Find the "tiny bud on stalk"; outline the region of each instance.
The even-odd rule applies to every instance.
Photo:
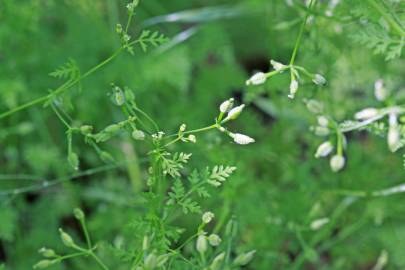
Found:
[[[333,172],[337,172],[341,170],[344,167],[345,163],[345,159],[342,155],[338,155],[338,154],[332,157],[330,161],[330,165]]]

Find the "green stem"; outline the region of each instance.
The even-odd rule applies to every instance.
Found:
[[[101,268],[105,270],[109,270],[109,268],[99,259],[97,255],[94,254],[94,252],[90,251],[88,254],[98,263]]]
[[[301,25],[299,32],[294,48],[290,61],[290,65],[292,66],[294,64],[298,50],[305,27],[306,24],[309,16],[310,14],[308,11],[307,13],[302,24]],[[310,10],[313,5],[316,1],[317,0],[311,0],[311,1],[309,4],[308,9]]]
[[[10,110],[1,114],[0,115],[0,119],[4,118],[10,115],[36,105],[44,102],[47,101],[55,95],[61,94],[62,93],[66,91],[99,69],[104,66],[111,61],[120,54],[123,49],[121,46],[120,48],[109,57],[89,70],[84,74],[80,77],[72,81],[64,83],[63,85],[58,88],[53,92],[45,96],[40,97]]]

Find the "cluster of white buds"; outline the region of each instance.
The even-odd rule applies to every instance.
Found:
[[[261,72],[257,72],[250,78],[246,81],[246,84],[247,86],[252,85],[259,85],[265,83],[266,79],[267,79],[267,75],[265,73]]]
[[[202,220],[204,224],[206,224],[210,223],[215,216],[214,213],[213,213],[209,211],[207,212],[205,212],[202,216]]]
[[[161,140],[165,134],[163,131],[160,131],[154,134],[152,134],[152,138],[155,140]]]
[[[139,3],[139,0],[133,0],[132,2],[127,4],[127,6],[126,6],[128,11],[131,13],[135,12],[134,11],[134,10]]]
[[[222,102],[219,108],[220,112],[220,116],[218,118],[218,123],[216,124],[219,124],[217,127],[220,131],[225,133],[233,139],[235,143],[242,145],[243,145],[249,144],[254,142],[256,141],[252,138],[246,135],[239,133],[233,133],[228,131],[222,126],[220,124],[224,124],[229,121],[237,119],[238,117],[242,112],[245,107],[245,104],[242,104],[233,108],[234,98],[229,99]],[[226,117],[221,121],[222,115],[225,113],[227,113]]]
[[[318,146],[318,147],[315,154],[315,158],[319,158],[326,157],[331,154],[334,148],[334,146],[330,141],[326,141]],[[345,163],[345,159],[343,155],[341,154],[335,154],[330,160],[330,165],[331,169],[335,172],[339,171],[344,167]]]

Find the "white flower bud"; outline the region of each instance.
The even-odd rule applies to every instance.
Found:
[[[143,140],[145,139],[145,135],[143,131],[139,130],[134,130],[132,133],[132,138],[136,140]]]
[[[392,113],[389,116],[389,128],[388,132],[387,139],[388,146],[391,152],[395,152],[398,148],[398,147],[400,140],[400,132],[397,121],[397,115]]]
[[[211,246],[218,246],[221,242],[222,241],[220,237],[216,234],[211,234],[210,236],[209,234],[208,240]]]
[[[254,255],[257,252],[254,250],[249,252],[241,254],[235,259],[234,264],[242,266],[244,266],[246,265],[253,259]]]
[[[329,141],[327,141],[323,143],[317,148],[315,155],[315,158],[325,157],[331,153],[334,147],[332,143]]]
[[[180,127],[179,130],[180,132],[184,132],[186,129],[186,124],[183,123]]]
[[[202,215],[202,219],[203,223],[207,224],[211,222],[215,215],[211,212],[206,212]]]
[[[187,137],[188,141],[189,141],[193,143],[196,143],[196,136],[192,134],[191,134]]]
[[[226,113],[231,110],[233,106],[234,100],[235,99],[231,98],[227,100],[222,103],[221,104],[219,108],[221,113]]]
[[[203,253],[202,254],[206,252],[208,247],[207,242],[206,236],[202,234],[198,236],[196,244],[196,248],[199,253]]]
[[[286,66],[286,65],[283,64],[279,62],[272,60],[270,60],[271,65],[272,65],[275,70],[279,71],[287,67]]]
[[[238,133],[231,133],[229,134],[234,140],[234,142],[238,144],[243,145],[249,144],[254,142],[256,141],[252,138],[246,135]]]
[[[329,122],[328,118],[325,116],[318,116],[317,119],[319,125],[323,127],[327,127],[329,123]]]
[[[330,222],[329,218],[321,218],[316,220],[315,220],[311,222],[310,227],[313,230],[318,230],[328,223]]]
[[[317,85],[322,85],[326,84],[326,80],[323,76],[319,74],[315,74],[315,75],[312,81]]]
[[[251,78],[246,81],[246,85],[258,85],[262,84],[266,81],[267,77],[265,73],[261,72],[257,72],[259,73],[254,74]]]
[[[375,108],[366,108],[356,113],[354,117],[358,120],[366,120],[376,116],[379,114],[379,110]]]
[[[234,108],[229,111],[227,117],[222,121],[226,122],[230,120],[234,120],[240,115],[243,110],[245,106],[244,104],[241,105]]]
[[[374,92],[375,96],[378,101],[384,101],[388,96],[388,92],[386,88],[384,87],[384,83],[382,79],[378,79],[380,80],[375,81],[374,88],[375,91]]]
[[[298,89],[298,81],[294,79],[294,80],[291,81],[290,86],[290,94],[287,96],[291,99],[293,99],[294,98],[296,93]]]
[[[333,172],[337,172],[341,170],[344,166],[345,164],[345,158],[341,155],[337,154],[332,157],[330,161],[330,165]]]

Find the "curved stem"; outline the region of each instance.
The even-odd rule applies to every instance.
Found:
[[[307,13],[302,24],[301,25],[297,39],[294,47],[292,55],[290,61],[290,65],[293,65],[295,61],[298,50],[304,30],[306,24],[309,16],[310,14],[308,11]],[[311,1],[308,6],[309,11],[313,5],[316,1],[317,0],[311,0]]]

